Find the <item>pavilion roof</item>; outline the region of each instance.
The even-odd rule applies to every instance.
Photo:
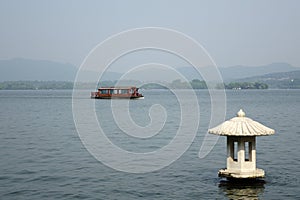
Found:
[[[237,117],[235,117],[227,121],[226,121],[219,125],[213,128],[208,130],[209,133],[218,135],[229,136],[260,136],[271,135],[275,133],[275,131],[274,130],[263,125],[262,124],[247,117],[245,117],[245,114],[242,109],[237,113]]]

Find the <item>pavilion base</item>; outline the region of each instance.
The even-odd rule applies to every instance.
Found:
[[[264,178],[265,172],[264,174],[264,170],[260,169],[257,168],[256,170],[252,171],[246,171],[248,172],[240,171],[231,171],[227,169],[220,169],[218,173],[219,177],[224,177],[228,179],[251,179]]]
[[[253,188],[264,187],[264,184],[267,182],[263,179],[259,178],[242,178],[244,179],[229,178],[223,179],[223,177],[220,181],[218,186],[221,187],[225,187],[230,189],[231,188]]]

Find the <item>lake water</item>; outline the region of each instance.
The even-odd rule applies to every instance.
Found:
[[[208,126],[210,115],[210,99],[207,91],[197,91],[200,108],[200,124],[197,135],[189,149],[177,160],[169,166],[155,172],[135,174],[117,171],[104,165],[93,157],[82,144],[75,127],[72,112],[72,91],[0,91],[0,193],[1,199],[144,199],[300,199],[300,155],[300,122],[300,90],[242,90],[238,91],[227,91],[227,109],[226,119],[232,118],[240,108],[244,109],[246,115],[276,130],[276,135],[257,137],[257,165],[266,171],[265,185],[259,186],[221,186],[217,173],[219,169],[225,167],[226,152],[225,137],[220,137],[215,147],[205,158],[199,159],[198,153]],[[95,105],[98,119],[105,132],[110,133],[109,138],[120,147],[129,151],[142,151],[147,152],[167,144],[173,137],[179,125],[179,106],[178,102],[172,93],[158,90],[144,90],[145,100],[130,101],[130,107],[132,118],[141,126],[146,126],[149,122],[148,110],[152,104],[160,104],[165,107],[168,117],[164,127],[160,133],[148,142],[128,138],[117,127],[109,110],[110,100],[96,100]],[[89,101],[94,101],[86,97],[82,97]]]

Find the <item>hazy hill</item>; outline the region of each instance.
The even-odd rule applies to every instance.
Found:
[[[291,71],[300,70],[300,68],[289,65],[291,64],[285,63],[273,63],[268,65],[260,66],[234,66],[225,68],[221,68],[220,70],[224,80],[237,79],[245,78],[248,77],[259,76],[272,73],[283,72],[287,72]]]
[[[272,63],[272,64],[261,66],[244,66],[240,65],[238,66],[224,67],[220,67],[219,70],[224,81],[231,81],[237,79],[241,79],[249,77],[265,75],[265,74],[281,72],[286,72],[300,70],[300,68],[298,67],[291,66],[290,64],[284,63]],[[197,72],[194,68],[190,67],[183,67],[178,69],[181,73],[185,75],[189,80],[191,80],[198,77],[199,79],[199,76]],[[209,66],[201,70],[205,71],[209,70]]]
[[[34,60],[19,58],[8,60],[0,60],[0,80],[3,81],[27,80],[42,80],[47,81],[52,80],[65,81],[63,80],[70,81],[74,79],[76,73],[76,69],[73,65],[69,64],[43,60]]]
[[[32,81],[36,80],[41,81],[74,81],[78,68],[72,64],[56,62],[45,60],[35,60],[19,58],[14,59],[6,60],[0,60],[0,81],[17,81],[19,80]],[[107,72],[104,80],[114,80],[119,78],[120,74],[112,72]],[[86,76],[86,81],[89,81],[89,78],[92,72],[88,72],[85,76]]]
[[[298,71],[283,72],[266,74],[266,75],[250,77],[242,79],[237,79],[234,81],[239,82],[259,82],[268,84],[269,88],[294,89],[300,89],[300,70],[296,70]]]

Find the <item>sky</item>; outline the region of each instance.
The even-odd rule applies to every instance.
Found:
[[[218,66],[225,66],[242,65],[255,66],[269,64],[275,62],[286,62],[300,68],[300,11],[300,1],[294,0],[265,0],[237,1],[213,0],[207,1],[195,0],[183,1],[150,0],[152,1],[130,0],[117,1],[113,0],[25,0],[0,0],[0,59],[9,59],[17,57],[57,61],[79,66],[91,50],[98,44],[112,35],[129,29],[147,27],[159,27],[171,29],[181,32],[193,38],[205,48]]]

